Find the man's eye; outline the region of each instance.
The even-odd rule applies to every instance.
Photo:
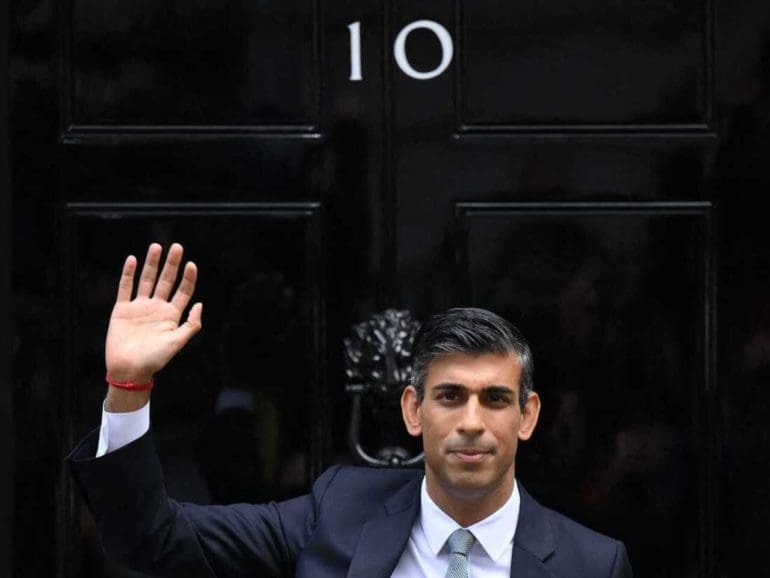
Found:
[[[458,398],[458,394],[455,392],[443,392],[439,394],[438,398],[442,400],[451,401],[456,401]]]
[[[497,403],[501,404],[503,403],[507,404],[510,403],[510,397],[504,394],[490,394],[488,397],[488,401],[492,403]]]

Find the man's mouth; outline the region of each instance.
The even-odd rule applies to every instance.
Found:
[[[491,454],[492,452],[488,450],[477,448],[457,448],[459,449],[454,449],[449,452],[451,454],[461,461],[471,463],[477,462],[481,461]]]

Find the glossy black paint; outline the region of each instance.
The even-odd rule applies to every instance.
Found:
[[[625,539],[638,577],[770,575],[770,514],[767,368],[770,364],[770,248],[764,210],[770,145],[770,5],[763,1],[533,2],[448,1],[356,2],[161,3],[18,0],[10,5],[10,122],[11,166],[0,165],[0,183],[12,180],[12,207],[0,211],[13,225],[12,246],[14,325],[2,324],[3,339],[13,340],[13,469],[14,514],[13,576],[129,576],[100,558],[91,520],[62,469],[61,459],[74,439],[98,424],[102,385],[101,351],[115,277],[126,252],[142,254],[150,241],[182,240],[200,269],[205,330],[162,377],[152,407],[170,487],[177,497],[197,500],[266,499],[300,492],[323,466],[351,460],[346,443],[350,401],[344,390],[343,340],[351,326],[388,307],[407,309],[418,319],[451,305],[473,304],[496,309],[520,325],[535,347],[536,384],[545,402],[542,424],[520,456],[518,474],[533,494],[603,532]],[[401,28],[421,18],[441,23],[454,37],[454,62],[444,74],[426,82],[407,77],[392,58],[393,41]],[[406,42],[410,62],[418,71],[434,68],[442,57],[434,34],[417,29]],[[250,376],[251,409],[216,407],[222,385]],[[348,23],[361,21],[363,82],[350,81]],[[249,443],[202,443],[215,438]],[[13,493],[0,483],[5,504]]]

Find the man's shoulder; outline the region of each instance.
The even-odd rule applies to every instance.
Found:
[[[615,568],[624,568],[617,576],[630,576],[626,552],[622,542],[586,526],[563,514],[539,504],[532,497],[523,498],[529,504],[523,509],[532,520],[519,519],[526,529],[527,535],[522,546],[542,559],[548,559],[547,563],[555,568],[562,568],[566,571],[575,570],[586,572],[592,572],[596,575],[607,575]]]
[[[628,562],[624,545],[620,541],[590,528],[554,510],[546,509],[555,533],[555,563],[561,563],[572,568],[580,567],[597,571],[597,575],[610,575],[618,567],[627,566]],[[629,575],[621,572],[619,576],[630,576],[630,568],[628,568]]]
[[[312,492],[318,521],[328,532],[341,535],[373,518],[389,511],[403,511],[414,507],[418,504],[420,481],[423,474],[420,470],[400,470],[334,466],[320,475],[314,484]]]
[[[550,519],[552,526],[555,531],[555,537],[558,542],[569,540],[581,545],[591,545],[592,547],[605,548],[613,552],[617,545],[617,540],[596,530],[592,529],[561,513],[549,508],[543,507]]]
[[[336,493],[344,492],[359,493],[372,493],[385,494],[397,491],[405,485],[420,479],[424,476],[424,471],[420,469],[392,468],[384,469],[366,467],[344,466],[333,466],[322,473],[314,484],[314,493],[332,491]]]

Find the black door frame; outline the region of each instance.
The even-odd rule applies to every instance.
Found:
[[[12,337],[10,265],[11,261],[11,193],[10,136],[10,72],[9,68],[10,30],[10,1],[0,0],[0,18],[4,32],[0,34],[0,114],[0,262],[5,273],[0,275],[0,437],[3,441],[0,445],[0,575],[10,576],[12,567],[13,471],[13,462],[12,381],[11,377]]]

